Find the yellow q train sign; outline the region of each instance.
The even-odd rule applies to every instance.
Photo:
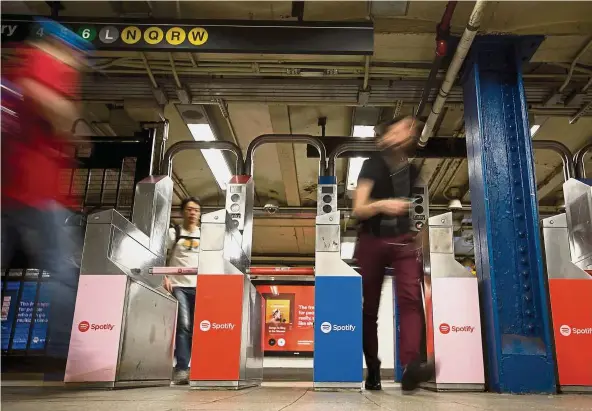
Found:
[[[150,27],[144,31],[144,41],[149,44],[151,45],[155,45],[161,42],[164,36],[164,33],[162,29],[158,27]]]

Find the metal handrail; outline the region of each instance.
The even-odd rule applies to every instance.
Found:
[[[557,141],[543,140],[533,140],[533,149],[546,149],[551,150],[559,154],[562,158],[563,164],[564,177],[566,181],[577,174],[575,174],[574,160],[571,151],[563,144]],[[328,161],[328,172],[335,176],[336,172],[336,160],[338,156],[346,152],[354,151],[367,152],[376,152],[382,150],[378,147],[377,147],[374,141],[369,141],[365,142],[346,143],[337,147],[329,154]],[[584,152],[582,156],[592,149],[592,145],[586,147],[579,151]]]
[[[564,177],[565,181],[576,176],[575,171],[574,162],[571,151],[563,144],[559,142],[555,141],[547,140],[533,140],[532,145],[533,149],[546,149],[554,151],[560,155],[563,163],[563,169]]]
[[[588,153],[592,152],[592,143],[589,143],[576,152],[573,158],[573,161],[575,165],[576,171],[576,178],[586,178],[586,172],[584,164],[584,159]]]
[[[259,136],[252,140],[247,149],[245,161],[245,175],[252,175],[254,160],[254,153],[255,149],[264,144],[271,143],[304,143],[312,145],[318,150],[320,158],[319,161],[319,176],[325,176],[326,170],[326,148],[322,141],[318,138],[310,135],[300,134],[265,134]]]
[[[336,160],[340,155],[344,153],[353,151],[366,152],[377,152],[382,150],[378,147],[377,147],[374,141],[368,141],[366,142],[345,143],[338,146],[329,154],[328,161],[328,173],[333,176],[337,175],[336,174]]]
[[[184,150],[202,149],[213,149],[224,150],[232,152],[237,157],[236,166],[236,175],[243,175],[245,168],[240,147],[231,142],[225,141],[182,141],[174,144],[168,149],[163,157],[160,169],[163,174],[166,175],[171,176],[172,172],[172,161],[175,155]]]

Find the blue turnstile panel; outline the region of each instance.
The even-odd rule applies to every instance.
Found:
[[[349,383],[357,383],[363,380],[362,323],[362,289],[361,276],[317,276],[315,280],[315,308],[314,361],[314,382]]]

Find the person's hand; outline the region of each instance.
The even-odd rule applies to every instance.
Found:
[[[409,209],[411,204],[408,200],[394,199],[389,199],[385,200],[380,200],[380,212],[387,215],[392,216],[404,215],[409,212]]]
[[[166,276],[164,277],[163,286],[164,288],[167,292],[172,293],[172,283],[168,277]]]

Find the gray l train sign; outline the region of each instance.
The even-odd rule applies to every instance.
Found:
[[[101,19],[58,19],[59,22],[93,44],[96,50],[177,51],[223,53],[292,54],[359,55],[373,55],[373,41],[374,33],[373,24],[364,22],[343,24],[319,22],[298,23],[294,22],[263,22],[241,21],[176,21],[172,24],[154,20],[132,20],[124,23],[120,21]],[[43,31],[31,16],[2,15],[1,37],[3,47],[7,47],[10,43],[43,36]]]

